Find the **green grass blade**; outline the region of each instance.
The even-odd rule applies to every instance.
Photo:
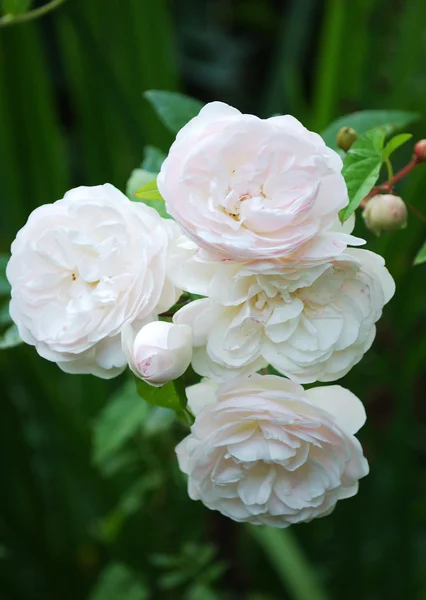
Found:
[[[326,600],[327,597],[321,588],[315,575],[311,567],[307,561],[293,533],[288,529],[278,529],[261,526],[249,526],[248,528],[250,533],[262,548],[275,568],[284,586],[290,592],[292,600]]]
[[[312,127],[315,131],[320,131],[325,128],[335,115],[337,108],[337,101],[339,90],[338,83],[338,76],[339,68],[342,52],[343,36],[342,35],[344,23],[345,9],[345,4],[344,0],[327,0],[326,5],[324,21],[322,32],[317,66],[315,92],[314,97],[314,116]]]

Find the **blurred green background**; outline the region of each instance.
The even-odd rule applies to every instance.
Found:
[[[251,528],[238,525],[188,499],[185,483],[177,468],[173,448],[186,431],[164,411],[143,406],[123,377],[108,383],[89,376],[70,376],[38,357],[34,349],[22,346],[1,353],[0,454],[0,600],[137,600],[152,599],[225,600],[426,599],[426,319],[425,266],[412,268],[412,260],[426,236],[426,227],[411,214],[408,229],[374,240],[358,218],[356,233],[367,238],[369,248],[383,254],[397,283],[397,292],[381,319],[374,347],[342,382],[365,402],[369,419],[360,436],[372,469],[356,498],[340,502],[332,516],[259,538]],[[426,3],[422,0],[169,0],[68,0],[56,10],[37,21],[0,28],[0,183],[1,205],[0,252],[7,252],[15,235],[35,206],[59,199],[69,187],[110,182],[123,190],[131,171],[141,163],[144,147],[150,143],[166,151],[172,139],[141,94],[149,88],[179,90],[205,101],[220,99],[258,116],[290,112],[318,132],[339,115],[366,108],[410,109],[426,114]],[[426,213],[426,166],[420,166],[398,189],[405,199]],[[425,119],[411,129],[416,138],[426,136]],[[409,158],[410,148],[397,152],[401,165]]]

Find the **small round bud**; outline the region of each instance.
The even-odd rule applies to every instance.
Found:
[[[376,195],[369,200],[365,209],[363,215],[367,228],[379,235],[383,232],[389,232],[404,228],[407,220],[407,209],[403,200],[397,196],[388,194]]]
[[[426,139],[422,139],[417,142],[414,147],[414,152],[417,158],[418,162],[425,162],[426,160]]]
[[[342,127],[338,132],[336,138],[337,145],[344,151],[347,152],[358,138],[357,132],[353,129],[349,127]]]
[[[154,321],[143,326],[135,336],[131,325],[124,326],[122,330],[122,347],[130,368],[136,376],[153,386],[158,387],[181,376],[189,366],[192,358],[192,329],[187,325],[179,325],[172,323],[160,321]]]

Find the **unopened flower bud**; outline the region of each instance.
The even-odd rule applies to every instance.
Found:
[[[189,366],[192,356],[192,334],[191,327],[187,325],[181,325],[160,321],[154,321],[143,326],[134,338],[132,326],[128,325],[122,329],[122,340],[123,350],[131,369],[135,375],[149,384],[158,387],[181,376]]]
[[[383,232],[389,232],[404,228],[407,220],[407,209],[403,200],[397,196],[389,194],[377,195],[370,199],[363,213],[363,217],[367,227],[377,235]]]
[[[337,145],[345,152],[347,152],[358,138],[357,132],[353,129],[349,127],[342,127],[338,132],[336,138]]]
[[[414,147],[414,152],[417,158],[418,162],[425,162],[426,160],[426,139],[422,139],[417,142]]]

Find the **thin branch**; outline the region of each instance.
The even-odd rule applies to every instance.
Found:
[[[0,19],[0,27],[26,22],[36,19],[50,12],[58,7],[67,0],[50,0],[52,1],[38,8],[22,14],[18,15],[14,15],[8,14],[1,18]]]
[[[420,162],[416,154],[414,154],[409,163],[393,176],[390,180],[378,185],[374,186],[371,190],[365,197],[360,204],[360,208],[365,208],[369,200],[376,195],[380,193],[392,193],[394,185],[403,178],[419,164]]]

